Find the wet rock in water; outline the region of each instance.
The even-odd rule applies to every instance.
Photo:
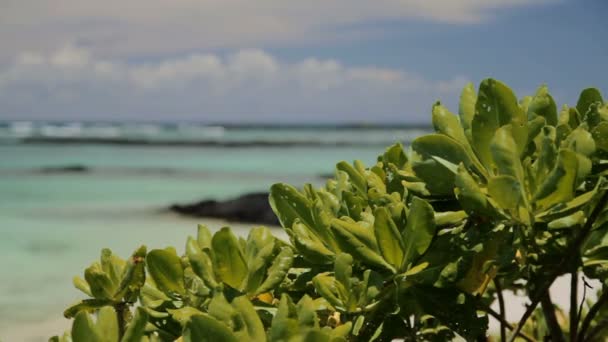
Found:
[[[183,215],[195,217],[207,217],[224,219],[230,221],[265,224],[270,225],[279,225],[279,222],[271,208],[268,199],[269,193],[251,193],[240,196],[236,198],[223,201],[207,200],[189,204],[173,204],[168,208],[172,211]]]
[[[50,173],[54,174],[59,173],[84,173],[92,171],[87,166],[81,165],[67,165],[65,166],[55,166],[43,167],[37,170],[38,172],[43,173]]]

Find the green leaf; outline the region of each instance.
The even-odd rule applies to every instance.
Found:
[[[145,268],[145,259],[147,251],[146,246],[140,246],[131,256],[124,267],[120,283],[113,297],[116,300],[120,300],[121,298],[125,301],[130,302],[135,302],[142,287],[144,286],[146,277]]]
[[[470,215],[493,215],[495,211],[491,204],[489,202],[486,196],[481,190],[477,183],[462,164],[458,169],[458,173],[455,178],[455,187],[454,192],[462,208]]]
[[[326,300],[333,306],[342,310],[347,310],[348,293],[343,284],[339,282],[333,277],[326,274],[319,274],[314,277],[312,281],[315,288],[316,292]]]
[[[73,279],[73,283],[74,287],[80,290],[86,294],[91,297],[93,297],[90,287],[87,282],[83,279],[77,276],[76,275]]]
[[[143,307],[137,307],[134,318],[129,323],[127,327],[124,335],[120,342],[138,342],[142,339],[148,319],[148,314]]]
[[[122,273],[126,263],[125,261],[115,255],[113,255],[110,249],[104,248],[101,253],[100,262],[101,260],[101,266],[103,270],[109,277],[113,284],[118,285],[120,282]]]
[[[412,143],[412,149],[424,159],[428,159],[434,156],[439,157],[454,164],[464,163],[465,165],[470,166],[471,162],[469,156],[462,145],[454,139],[448,136],[440,134],[428,134],[415,139]],[[422,176],[417,173],[417,176]]]
[[[267,277],[261,285],[255,290],[254,294],[256,295],[267,292],[272,290],[282,282],[293,263],[294,255],[292,249],[289,247],[283,247],[277,256],[276,256],[268,270]]]
[[[405,245],[404,265],[407,266],[414,263],[417,258],[426,252],[430,245],[435,233],[434,211],[429,203],[417,197],[414,197],[410,206],[410,210],[406,227],[403,234],[403,238]]]
[[[85,299],[71,306],[65,310],[63,314],[65,318],[72,318],[76,316],[80,311],[83,311],[91,313],[100,308],[113,305],[114,303],[111,299]]]
[[[365,195],[367,194],[367,182],[365,178],[364,174],[361,173],[348,163],[343,160],[336,165],[336,169],[344,172],[347,174],[355,189],[357,189],[360,194]]]
[[[80,311],[75,317],[72,327],[71,333],[73,342],[103,342],[103,340],[100,333],[97,329],[90,316],[85,311]]]
[[[398,269],[402,266],[404,255],[404,243],[400,233],[396,225],[393,221],[390,214],[387,209],[383,207],[380,207],[375,210],[374,231],[380,250],[384,259],[395,268]]]
[[[184,271],[181,262],[174,249],[157,249],[149,252],[146,258],[147,267],[149,275],[151,276],[158,289],[168,294],[176,293],[181,295],[185,294],[184,281]]]
[[[197,235],[197,242],[201,250],[208,249],[206,248],[211,249],[212,234],[211,233],[207,226],[198,224]]]
[[[202,251],[199,247],[200,243],[199,243],[190,236],[187,241],[186,248],[186,253],[190,262],[193,271],[197,276],[201,278],[207,287],[214,289],[218,287],[218,282],[214,275],[213,268],[213,263],[211,259],[208,254]],[[212,243],[209,241],[209,245]]]
[[[572,228],[576,226],[581,226],[584,224],[586,217],[585,213],[582,211],[578,211],[572,214],[549,222],[548,227],[551,229],[557,229]]]
[[[238,331],[235,331],[235,335],[242,341],[266,341],[266,335],[263,324],[250,301],[245,296],[241,296],[234,299],[231,304],[241,317],[244,324]]]
[[[331,228],[337,240],[344,251],[359,259],[363,262],[368,264],[382,267],[394,273],[396,272],[395,268],[386,262],[376,251],[378,251],[374,236],[372,231],[355,223],[351,223],[337,219],[333,219]]]
[[[587,112],[592,104],[598,102],[603,103],[603,100],[601,94],[598,89],[594,88],[587,88],[582,91],[580,95],[577,103],[576,108],[579,113],[584,116]]]
[[[296,219],[298,219],[304,224],[310,227],[313,227],[315,223],[311,214],[312,203],[296,189],[292,186],[281,183],[278,183],[271,186],[269,200],[272,208],[284,228],[291,229]]]
[[[449,112],[448,109],[443,106],[438,102],[433,106],[432,115],[432,120],[433,126],[436,132],[439,132],[448,136],[460,143],[464,147],[470,145],[466,137],[465,133],[457,116]]]
[[[512,176],[522,183],[523,179],[523,169],[520,161],[516,143],[511,133],[512,125],[505,125],[497,130],[493,139],[490,147],[494,164],[497,168],[500,175],[508,175]]]
[[[477,96],[475,93],[474,85],[472,83],[468,83],[463,89],[460,96],[459,107],[459,113],[460,121],[467,137],[469,141],[472,141],[471,134],[472,123],[475,113],[475,109],[477,100]]]
[[[244,289],[247,293],[251,294],[255,293],[257,289],[264,279],[265,277],[268,264],[272,262],[275,246],[275,239],[268,228],[262,227],[258,227],[251,230],[248,236],[245,252],[248,272],[246,283]]]
[[[396,143],[387,148],[385,152],[382,156],[382,163],[387,164],[392,163],[399,169],[403,168],[407,163],[408,159],[404,151],[401,143]]]
[[[216,342],[220,341],[225,342],[238,342],[239,340],[231,331],[227,326],[214,318],[206,314],[194,315],[184,329],[183,337],[185,342]]]
[[[89,268],[85,269],[85,279],[89,285],[91,292],[95,298],[100,299],[111,299],[114,291],[114,285],[109,277],[102,269],[98,262],[92,264]]]
[[[598,149],[600,149],[604,151],[604,152],[608,152],[608,122],[604,121],[600,123],[593,129],[592,134],[593,138]]]
[[[212,243],[216,264],[215,270],[223,282],[236,289],[240,288],[248,273],[247,265],[237,239],[228,227],[224,227],[213,236]]]
[[[535,194],[533,200],[539,208],[547,208],[555,204],[571,200],[574,196],[574,191],[578,167],[578,159],[574,151],[561,149],[559,153],[557,164],[539,188]]]
[[[476,106],[475,115],[472,122],[472,130],[473,146],[479,158],[485,167],[490,170],[493,169],[493,161],[490,146],[496,130],[502,126],[512,123],[523,124],[526,122],[524,114],[518,104],[517,99],[509,87],[498,81],[491,79],[486,79],[480,84]],[[527,133],[523,140],[527,139]]]
[[[439,227],[443,226],[454,225],[458,224],[464,220],[468,216],[464,210],[458,211],[452,211],[436,212],[434,217],[436,225]]]
[[[269,330],[268,336],[270,341],[290,341],[291,336],[297,335],[299,331],[296,308],[287,294],[283,294],[280,301],[277,312],[272,321],[272,324]]]
[[[539,87],[534,97],[528,107],[528,118],[530,119],[533,114],[543,117],[549,125],[556,126],[557,124],[557,107],[555,102],[551,95],[548,93],[548,89],[546,85],[541,85],[543,86]]]
[[[507,209],[516,209],[521,200],[521,187],[519,182],[514,177],[505,175],[489,178],[488,187],[488,193],[496,202],[500,207]]]
[[[111,307],[105,306],[100,309],[97,315],[97,330],[99,331],[103,341],[108,342],[115,342],[119,340],[118,322],[115,310]]]
[[[314,264],[330,264],[333,260],[334,252],[328,249],[319,238],[310,231],[307,226],[301,223],[298,218],[293,225],[293,233],[291,236],[293,242],[298,252],[302,254],[304,258],[305,258]]]

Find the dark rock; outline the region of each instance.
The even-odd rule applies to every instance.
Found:
[[[38,172],[43,173],[85,173],[91,171],[89,168],[83,165],[68,165],[64,166],[56,166],[44,167],[39,169]]]
[[[189,204],[175,204],[168,207],[172,211],[183,215],[195,217],[207,217],[224,219],[229,221],[233,221],[274,225],[279,225],[279,222],[271,208],[268,199],[269,193],[250,193],[231,199],[225,201],[205,200],[195,203]]]

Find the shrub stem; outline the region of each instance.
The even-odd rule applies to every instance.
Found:
[[[510,339],[510,342],[514,342],[517,336],[517,334],[523,327],[538,305],[542,298],[548,291],[550,287],[558,276],[562,274],[563,270],[567,265],[572,255],[576,255],[581,245],[586,239],[599,215],[601,213],[608,202],[608,191],[604,191],[602,196],[589,216],[585,224],[573,242],[565,253],[560,262],[555,268],[554,271],[540,287],[530,295],[531,303],[526,310],[515,328],[514,332]]]
[[[548,290],[541,298],[541,305],[546,323],[549,329],[551,336],[551,342],[565,342],[564,336],[558,321],[555,314],[555,307],[551,299]]]

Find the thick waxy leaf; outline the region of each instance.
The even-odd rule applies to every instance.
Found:
[[[115,284],[113,284],[110,278],[102,269],[99,263],[95,262],[90,267],[85,270],[85,279],[89,285],[91,292],[95,298],[102,299],[108,299],[112,298],[115,290]]]
[[[90,316],[86,312],[82,311],[76,315],[73,323],[71,333],[73,342],[104,342],[101,335]]]
[[[267,266],[272,262],[275,246],[274,238],[268,228],[262,227],[258,227],[251,230],[248,237],[245,251],[248,273],[246,284],[244,290],[248,293],[253,294],[265,278]]]
[[[515,141],[511,133],[512,129],[512,125],[505,125],[497,130],[490,147],[494,164],[498,170],[498,174],[511,176],[522,182],[523,180],[523,171]]]
[[[348,163],[344,161],[340,161],[336,166],[337,170],[345,172],[347,174],[355,189],[357,189],[360,194],[365,195],[367,194],[367,182],[363,173],[359,172],[356,168],[352,166]]]
[[[144,308],[138,307],[136,310],[135,315],[133,319],[129,324],[121,341],[122,342],[137,342],[141,341],[145,330],[145,327],[148,321],[148,314]]]
[[[346,304],[348,297],[347,291],[342,283],[336,281],[336,279],[326,274],[319,274],[313,278],[313,284],[318,294],[322,296],[329,303],[336,308],[339,308],[346,311]]]
[[[116,314],[115,310],[111,307],[106,306],[100,309],[97,314],[97,330],[99,331],[103,341],[106,342],[115,342],[119,340],[119,336],[118,323]]]
[[[403,149],[402,143],[397,143],[387,148],[385,152],[382,156],[382,162],[386,164],[391,163],[399,169],[403,168],[407,164],[408,159]]]
[[[147,252],[146,246],[140,246],[131,256],[127,262],[126,266],[124,268],[121,281],[114,295],[115,300],[123,299],[125,301],[134,303],[139,295],[140,289],[144,286],[146,278],[145,265],[145,260]]]
[[[296,189],[289,185],[281,183],[271,185],[269,199],[271,207],[279,219],[283,227],[287,229],[291,229],[296,219],[298,219],[304,224],[310,227],[314,227],[315,224],[311,212],[312,203]]]
[[[527,121],[523,112],[519,106],[516,98],[512,91],[507,86],[500,82],[492,79],[486,79],[480,84],[476,106],[475,115],[472,122],[472,132],[473,144],[479,158],[486,168],[491,170],[493,167],[493,163],[490,145],[496,130],[500,127],[512,123],[515,125],[522,125]],[[527,137],[527,131],[524,137],[524,144]],[[514,134],[518,139],[520,134]]]
[[[549,222],[548,227],[552,229],[557,229],[572,228],[583,225],[585,221],[586,216],[583,211],[578,211],[572,214]]]
[[[377,247],[373,233],[365,228],[353,223],[349,223],[341,220],[334,219],[331,226],[335,236],[343,250],[347,252],[363,262],[368,264],[382,267],[394,273],[396,272],[395,268],[386,262],[377,252]]]
[[[549,125],[556,126],[557,124],[557,108],[556,104],[554,100],[548,92],[547,86],[543,85],[537,91],[534,97],[528,107],[528,118],[531,118],[532,115],[537,115],[543,117]]]
[[[412,143],[412,149],[424,159],[428,159],[434,156],[439,157],[452,163],[455,164],[463,163],[468,166],[471,165],[471,161],[462,144],[450,137],[442,134],[429,134],[415,139]],[[422,176],[417,174],[418,177]]]
[[[72,318],[76,316],[80,311],[90,312],[94,312],[96,310],[105,306],[112,305],[115,303],[111,300],[107,299],[85,299],[71,306],[64,311],[63,315],[67,318]]]
[[[297,335],[299,331],[299,327],[297,314],[295,306],[288,295],[283,294],[280,301],[277,312],[272,321],[272,324],[268,334],[270,341],[290,341],[290,338]]]
[[[149,252],[146,258],[146,261],[149,275],[151,276],[158,289],[168,294],[175,293],[183,295],[185,294],[184,281],[184,271],[182,267],[181,260],[173,249],[157,249]]]
[[[594,88],[587,88],[582,91],[580,95],[577,103],[576,108],[579,113],[584,116],[587,112],[592,104],[598,102],[603,102],[602,96],[598,89]]]
[[[73,279],[73,283],[74,287],[80,290],[86,294],[91,297],[93,297],[90,287],[87,282],[83,279],[77,276],[76,275]]]
[[[212,239],[212,243],[216,264],[215,270],[223,282],[236,289],[240,288],[248,273],[247,265],[241,249],[237,239],[228,227],[224,227],[220,231],[216,232]]]
[[[468,172],[461,164],[458,169],[458,173],[455,178],[455,187],[454,192],[462,208],[470,215],[492,215],[495,211],[489,202],[486,196],[479,187],[477,183]]]
[[[488,193],[496,202],[501,207],[507,209],[513,209],[517,207],[521,200],[521,187],[519,182],[512,176],[503,175],[490,178],[488,184]]]
[[[126,263],[124,260],[113,254],[108,248],[102,250],[100,259],[102,269],[108,276],[114,285],[120,283],[122,273]]]
[[[212,235],[210,231],[207,226],[203,225],[198,225],[197,234],[197,241],[199,246],[201,250],[203,250],[207,248],[210,249],[212,248],[211,243],[212,239]]]
[[[404,266],[410,265],[420,256],[425,253],[430,245],[435,233],[434,211],[430,204],[420,198],[414,197],[411,204],[407,224],[404,231],[403,238],[405,244]]]
[[[537,207],[542,208],[547,208],[560,202],[565,202],[571,200],[574,196],[574,191],[578,167],[578,160],[575,152],[568,150],[560,150],[557,164],[536,192],[533,199],[536,203]]]
[[[235,335],[242,341],[266,341],[266,335],[263,324],[250,301],[245,296],[241,296],[236,298],[232,301],[232,305],[241,317],[245,327],[239,327],[238,331],[235,331]]]
[[[214,318],[206,314],[194,315],[184,329],[183,337],[185,342],[215,342],[219,341],[226,342],[238,342],[239,340],[231,331],[227,326]]]
[[[460,143],[466,149],[469,145],[469,144],[462,126],[461,125],[458,118],[454,114],[450,113],[447,109],[438,102],[433,106],[432,115],[432,121],[435,131],[446,135],[450,137]]]
[[[600,123],[593,129],[592,134],[593,138],[598,149],[600,149],[604,151],[604,152],[608,152],[608,122],[606,121]]]
[[[283,247],[279,253],[275,258],[272,263],[267,272],[267,277],[261,285],[255,290],[254,294],[256,295],[267,292],[272,290],[282,282],[293,263],[294,254],[291,248],[287,247]]]
[[[590,156],[595,152],[596,148],[596,144],[591,134],[582,125],[573,130],[566,139],[564,143],[568,148],[572,150],[585,156]]]
[[[201,278],[207,287],[214,289],[218,287],[218,282],[214,275],[213,268],[213,263],[211,259],[208,254],[202,251],[199,247],[199,243],[190,237],[188,240],[186,247],[186,253],[190,262],[193,271],[197,276]]]
[[[376,209],[375,213],[374,228],[376,239],[383,257],[390,264],[398,270],[402,265],[404,256],[404,243],[400,233],[396,225],[393,221],[390,214],[386,208],[381,207]]]
[[[293,226],[293,233],[291,237],[293,242],[297,249],[303,256],[305,258],[315,264],[330,264],[333,260],[334,252],[328,249],[318,237],[309,231],[308,227],[296,220]]]
[[[463,221],[468,216],[465,211],[461,210],[462,211],[454,211],[436,212],[434,217],[436,225],[439,227],[449,225],[455,225]]]
[[[471,136],[471,129],[472,123],[475,113],[475,109],[477,100],[477,96],[475,93],[474,85],[472,83],[468,83],[463,89],[460,96],[459,107],[459,111],[460,121],[467,137],[469,141],[472,141]]]

